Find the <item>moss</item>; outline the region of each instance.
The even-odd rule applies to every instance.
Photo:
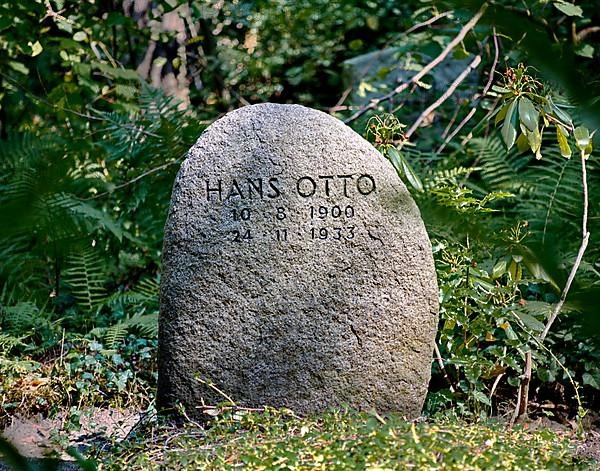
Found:
[[[455,469],[467,470],[490,469],[515,470],[538,469],[592,469],[592,463],[574,458],[574,447],[569,437],[546,430],[531,432],[521,428],[508,430],[499,422],[466,423],[458,420],[407,422],[400,417],[344,411],[332,411],[301,420],[288,411],[267,409],[263,412],[230,411],[220,416],[208,430],[189,423],[179,428],[155,423],[127,443],[121,444],[104,463],[110,469],[251,469]]]

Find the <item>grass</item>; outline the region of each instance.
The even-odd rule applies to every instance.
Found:
[[[178,427],[155,421],[136,431],[127,442],[114,447],[108,460],[104,459],[100,469],[199,469],[303,470],[314,469],[330,470],[363,469],[379,470],[398,469],[501,470],[594,469],[593,464],[574,457],[574,446],[568,437],[548,430],[530,431],[520,428],[508,431],[502,423],[491,421],[471,424],[455,419],[445,419],[437,421],[408,422],[397,416],[383,417],[378,415],[348,411],[331,411],[314,417],[302,419],[285,410],[268,409],[263,412],[228,412],[216,419],[212,427],[206,429],[190,421]]]

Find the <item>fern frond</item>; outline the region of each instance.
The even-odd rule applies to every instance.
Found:
[[[0,237],[0,266],[0,282],[4,281],[4,289],[8,289],[9,285],[11,290],[18,289],[22,293],[26,293],[30,287],[45,282],[43,268],[45,264],[33,255],[30,250],[30,237],[26,235],[8,237]],[[10,304],[10,301],[0,299],[0,303]]]
[[[50,153],[54,153],[63,143],[60,135],[53,133],[47,133],[43,135],[39,135],[28,132],[9,132],[8,138],[3,140],[0,149],[0,159],[3,165],[13,170],[17,169],[21,170],[33,167],[38,163],[43,162],[47,162],[46,158]],[[0,180],[1,181],[9,175],[1,175]]]
[[[98,327],[92,330],[89,334],[102,340],[106,348],[113,349],[126,338],[127,333],[134,331],[144,337],[155,338],[158,334],[158,313],[147,314],[139,313],[131,317],[124,319],[109,327]]]
[[[111,295],[107,300],[107,304],[111,306],[117,304],[140,306],[149,309],[158,309],[159,283],[158,279],[148,277],[140,280],[136,286],[129,290],[122,292],[117,292]]]
[[[64,280],[70,287],[73,295],[85,312],[90,313],[98,306],[104,303],[106,296],[106,292],[104,287],[106,276],[102,262],[98,253],[98,249],[92,247],[88,247],[82,251],[71,254],[67,260],[68,267],[64,272]]]
[[[439,170],[436,171],[424,182],[424,186],[428,189],[444,186],[455,186],[459,184],[459,180],[465,177],[474,171],[478,171],[478,168],[470,168],[472,169],[460,166],[454,168]]]
[[[105,228],[114,234],[120,242],[125,234],[122,230],[108,214],[94,207],[90,204],[77,198],[69,194],[62,193],[51,195],[45,202],[47,210],[48,224],[58,220],[63,223],[62,228],[71,228],[75,227],[79,228],[79,232],[87,233],[99,225]],[[81,225],[85,225],[85,230],[81,231]]]
[[[480,138],[472,139],[469,144],[470,151],[472,151],[477,162],[479,162],[479,168],[482,180],[485,185],[496,191],[509,191],[515,193],[520,192],[525,184],[521,172],[531,158],[515,152],[507,152],[499,137],[495,135],[485,138]]]
[[[558,147],[548,138],[548,145],[544,146],[543,159],[537,162],[529,153],[520,154],[515,150],[507,152],[498,136],[474,139],[470,142],[469,147],[480,165],[481,180],[487,191],[510,191],[517,196],[512,207],[507,207],[507,214],[514,218],[528,221],[532,237],[545,242],[549,233],[564,233],[565,227],[572,230],[577,228],[582,208],[581,181],[581,172],[577,159],[566,159],[560,155]]]
[[[112,326],[105,328],[100,328],[94,329],[93,334],[101,337],[106,348],[111,349],[122,342],[125,338],[128,331],[127,324],[120,322]]]
[[[30,302],[20,302],[14,306],[4,307],[2,315],[2,326],[12,332],[22,332],[30,328],[35,325],[40,315],[40,311],[34,303]]]
[[[19,347],[25,347],[26,345],[22,340],[27,336],[16,336],[6,333],[0,331],[0,356],[7,356],[14,348]]]
[[[543,163],[527,169],[523,174],[530,189],[529,195],[520,199],[517,209],[529,223],[533,234],[539,234],[540,240],[545,241],[549,232],[564,233],[565,229],[574,231],[578,229],[580,216],[583,204],[580,166],[577,159],[564,159],[556,149],[548,149],[544,154]]]
[[[144,299],[146,301],[152,300],[157,301],[160,288],[158,279],[155,279],[147,277],[140,280],[138,284],[132,291],[138,295],[139,295],[140,299]]]

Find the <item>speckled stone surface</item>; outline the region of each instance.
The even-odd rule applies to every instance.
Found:
[[[165,232],[161,289],[158,404],[161,408],[182,402],[193,416],[201,414],[195,406],[220,403],[225,399],[195,378],[211,381],[240,405],[287,407],[302,415],[341,405],[362,409],[400,412],[411,418],[420,414],[429,381],[434,338],[437,326],[438,292],[430,243],[416,205],[391,165],[368,142],[338,120],[321,112],[297,105],[260,104],[241,108],[224,116],[209,127],[191,149],[176,178]]]

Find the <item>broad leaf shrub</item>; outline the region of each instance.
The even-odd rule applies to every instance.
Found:
[[[403,133],[404,125],[393,115],[372,116],[367,122],[366,134],[390,161],[417,199],[432,237],[440,290],[440,327],[432,387],[426,408],[431,414],[448,407],[468,417],[510,413],[524,368],[525,357],[532,352],[536,377],[536,399],[570,403],[574,405],[562,418],[582,413],[579,390],[582,384],[592,402],[597,395],[597,370],[589,355],[598,341],[587,337],[576,318],[591,307],[573,300],[565,304],[559,328],[545,346],[537,341],[562,291],[570,261],[558,262],[561,254],[571,258],[577,253],[578,214],[582,205],[581,169],[569,159],[572,139],[578,147],[591,145],[591,132],[575,127],[564,100],[528,73],[528,69],[521,64],[515,68],[508,67],[501,86],[494,86],[491,96],[498,99],[497,109],[489,112],[488,116],[495,116],[505,148],[494,134],[465,140],[465,146],[445,160],[408,142]],[[598,278],[584,267],[580,278],[589,289]],[[534,165],[524,151],[530,150],[538,161],[541,157],[543,143],[545,159]],[[452,156],[459,163],[474,161],[470,167],[454,166]],[[543,130],[553,126],[552,142]],[[561,341],[561,349],[552,350]],[[522,145],[512,148],[519,139]]]

